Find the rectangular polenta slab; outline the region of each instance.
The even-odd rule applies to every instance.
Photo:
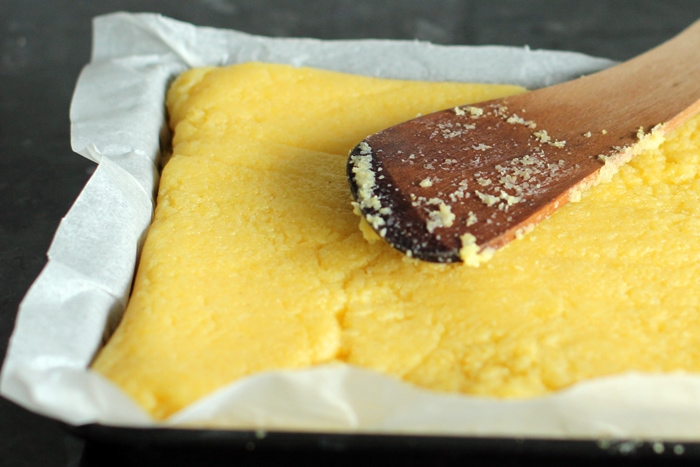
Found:
[[[94,368],[120,386],[157,419],[165,417],[232,381],[263,370],[301,368],[338,361],[373,369],[433,390],[502,397],[532,397],[561,389],[582,380],[627,371],[700,371],[700,121],[696,118],[677,131],[660,149],[642,153],[610,182],[596,188],[579,203],[566,206],[524,238],[511,244],[480,268],[410,262],[382,242],[367,242],[351,209],[345,166],[348,151],[368,134],[423,113],[523,91],[519,87],[385,80],[289,66],[250,63],[228,67],[189,70],[175,81],[166,99],[174,132],[173,153],[164,167],[153,224],[148,233],[130,301],[122,322],[94,363]]]

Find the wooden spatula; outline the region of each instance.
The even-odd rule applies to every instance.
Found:
[[[558,85],[510,97],[449,109],[414,119],[369,136],[350,152],[347,171],[352,193],[364,217],[379,235],[394,247],[412,257],[433,262],[465,262],[475,266],[492,256],[493,252],[525,233],[568,201],[576,200],[583,191],[610,176],[646,144],[652,144],[700,110],[700,25],[699,21],[671,40],[634,59],[604,71]]]

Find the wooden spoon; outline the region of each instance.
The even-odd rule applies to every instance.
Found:
[[[674,38],[636,58],[607,70],[558,85],[518,95],[438,112],[414,119],[369,136],[350,152],[347,169],[352,193],[364,217],[379,235],[394,247],[412,257],[433,262],[465,262],[474,266],[490,258],[495,251],[525,233],[568,201],[577,200],[582,192],[613,173],[645,145],[657,144],[663,136],[700,110],[700,20]]]

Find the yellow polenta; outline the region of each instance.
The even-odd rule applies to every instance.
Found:
[[[156,418],[163,418],[225,384],[260,371],[342,361],[392,375],[427,389],[504,397],[528,397],[548,393],[589,378],[628,371],[700,371],[700,119],[691,120],[658,149],[642,153],[610,182],[597,187],[579,203],[570,204],[479,268],[411,262],[382,242],[366,242],[351,207],[345,168],[348,151],[366,135],[421,113],[522,91],[515,87],[382,80],[280,65],[245,64],[226,68],[194,69],[180,76],[169,92],[167,102],[174,131],[173,152],[163,171],[155,218],[145,243],[133,293],[122,322],[94,363],[95,369],[113,380]]]

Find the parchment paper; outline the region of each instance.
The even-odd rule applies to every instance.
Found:
[[[579,54],[504,47],[449,47],[409,41],[329,41],[258,37],[236,32],[197,27],[152,14],[117,13],[95,19],[93,57],[78,80],[71,109],[73,150],[98,163],[96,171],[59,227],[48,253],[49,261],[22,302],[1,377],[1,394],[29,409],[74,425],[94,423],[116,426],[165,426],[218,427],[261,430],[318,430],[347,432],[572,438],[620,438],[656,440],[700,440],[700,377],[691,374],[655,375],[628,374],[587,382],[547,397],[515,401],[440,394],[416,388],[372,372],[342,365],[324,366],[301,371],[263,373],[237,382],[195,403],[164,422],[156,423],[110,382],[88,369],[89,363],[124,309],[142,239],[151,219],[161,143],[167,136],[163,98],[170,79],[188,67],[227,64],[254,60],[304,65],[376,76],[412,79],[512,83],[534,88],[566,80],[607,67],[612,62]]]

